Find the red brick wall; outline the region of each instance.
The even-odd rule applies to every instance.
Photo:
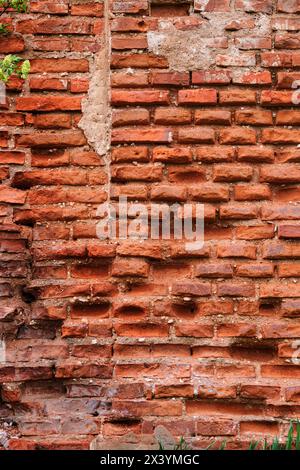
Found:
[[[16,79],[10,81],[7,102],[0,113],[0,173],[3,184],[0,190],[1,241],[0,330],[6,341],[6,362],[0,364],[2,429],[7,433],[10,448],[86,449],[97,435],[99,446],[114,446],[123,439],[131,447],[150,445],[156,424],[162,424],[176,436],[184,436],[196,449],[207,444],[212,436],[234,442],[231,447],[243,446],[255,435],[285,433],[290,419],[300,416],[300,366],[292,358],[300,336],[299,239],[300,113],[292,84],[299,79],[300,0],[211,0],[179,1],[119,0],[95,2],[79,0],[32,1],[28,15],[11,15],[13,35],[0,41],[1,54],[16,52],[31,60],[32,72],[26,84]],[[96,238],[97,206],[108,198],[115,200],[121,193],[133,201],[191,201],[205,203],[205,247],[196,253],[186,252],[182,241],[104,242]]]

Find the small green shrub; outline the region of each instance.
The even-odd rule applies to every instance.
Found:
[[[27,78],[30,71],[30,63],[28,60],[22,61],[24,60],[15,55],[8,55],[0,61],[0,81],[6,83],[13,74],[15,74],[19,77],[25,79]],[[0,16],[7,12],[11,9],[20,13],[24,13],[27,11],[29,0],[0,0]],[[9,29],[6,23],[0,23],[0,36],[7,35],[9,34]]]
[[[15,74],[19,77],[25,79],[27,78],[30,71],[30,63],[28,60],[22,61],[20,57],[13,55],[8,55],[2,60],[0,60],[0,80],[6,83],[13,74]]]

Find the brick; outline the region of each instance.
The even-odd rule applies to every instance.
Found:
[[[278,237],[281,238],[285,239],[286,238],[300,238],[300,227],[297,225],[280,225],[278,228]]]
[[[296,165],[283,164],[285,165],[272,165],[272,167],[266,166],[261,168],[260,177],[260,182],[277,183],[295,183],[299,182],[300,178],[300,167]]]
[[[242,50],[265,49],[271,49],[272,47],[272,42],[270,38],[252,37],[249,37],[245,38],[237,38],[235,39],[235,43],[238,48]]]
[[[299,326],[297,325],[290,325],[285,323],[281,323],[277,322],[272,325],[268,325],[263,327],[262,330],[262,334],[263,338],[297,338],[299,335]]]
[[[129,147],[121,147],[113,148],[112,151],[112,158],[113,162],[122,163],[130,161],[134,161],[147,162],[149,159],[148,152],[148,148],[143,146],[135,147],[131,146]]]
[[[52,78],[43,78],[43,79],[34,77],[36,78],[31,78],[29,82],[30,88],[32,90],[43,91],[47,90],[56,91],[62,91],[67,89],[67,80]]]
[[[188,384],[181,385],[177,385],[173,384],[175,385],[156,385],[154,393],[155,397],[160,398],[185,397],[183,398],[189,397],[193,397],[194,393],[194,390],[192,385]]]
[[[278,242],[265,242],[263,249],[263,258],[273,259],[292,258],[296,258],[300,257],[300,246],[295,244],[291,244],[284,242],[276,241]]]
[[[275,234],[274,226],[270,225],[261,225],[257,226],[253,226],[245,227],[243,226],[237,227],[236,231],[236,235],[238,239],[249,240],[257,240],[267,238],[265,239],[273,238]]]
[[[8,187],[10,186],[6,186],[2,185],[0,189],[0,202],[2,203],[19,204],[24,204],[27,196],[26,192],[16,189]]]
[[[198,71],[192,72],[192,83],[196,85],[211,84],[229,84],[231,80],[231,77],[229,72],[225,70],[220,70],[216,71],[212,70],[207,70],[209,71]]]
[[[215,133],[213,129],[202,127],[198,126],[200,127],[188,127],[179,129],[178,134],[178,142],[183,143],[214,143],[215,139]]]
[[[249,181],[252,177],[253,171],[251,167],[246,165],[234,165],[224,164],[222,165],[216,165],[214,169],[213,180],[219,182],[224,182],[245,181]]]
[[[292,56],[290,52],[277,52],[271,51],[273,52],[265,52],[261,54],[261,63],[263,67],[272,67],[276,68],[281,67],[288,67],[292,66]]]
[[[71,8],[71,15],[86,16],[95,16],[99,17],[103,16],[104,6],[102,3],[94,3],[90,2],[92,3],[88,3],[81,5],[72,5]]]
[[[274,281],[267,284],[262,284],[260,287],[260,298],[270,298],[295,297],[299,297],[300,295],[299,285],[297,284],[287,283],[285,284]]]
[[[204,436],[232,436],[236,434],[237,430],[236,425],[233,420],[221,418],[217,422],[215,421],[204,420],[204,419],[197,420],[197,434]]]
[[[277,75],[277,82],[278,88],[282,89],[286,88],[291,89],[292,86],[295,81],[300,79],[300,75],[299,72],[278,72]]]
[[[249,201],[267,199],[271,199],[272,195],[270,188],[266,185],[236,185],[234,189],[234,199],[238,201]]]
[[[255,259],[256,257],[256,247],[253,245],[241,242],[239,243],[231,244],[225,243],[219,244],[218,248],[217,249],[217,256],[221,258],[236,257]]]
[[[262,220],[292,220],[299,219],[300,215],[299,206],[292,204],[269,204],[271,205],[266,205],[262,207]]]
[[[112,179],[115,181],[126,181],[128,180],[133,181],[137,180],[146,181],[158,181],[162,179],[162,168],[158,166],[145,165],[133,167],[129,165],[121,165],[123,166],[113,167],[112,170]]]
[[[278,399],[280,395],[280,387],[267,386],[263,385],[242,385],[241,387],[241,391],[240,393],[243,398],[252,399]]]
[[[229,201],[229,190],[226,185],[222,185],[210,183],[205,183],[198,187],[190,187],[189,192],[193,200],[202,201],[211,201],[209,202],[218,201]]]
[[[217,263],[215,264],[211,263],[207,264],[202,264],[196,267],[195,272],[195,276],[199,277],[210,278],[231,278],[233,275],[233,270],[231,265],[229,264],[221,264]]]
[[[148,263],[142,260],[132,258],[134,259],[118,259],[114,260],[112,267],[112,275],[117,277],[132,276],[147,277],[149,272],[149,267]]]
[[[299,30],[299,20],[297,17],[293,18],[287,18],[283,16],[278,16],[272,20],[272,29],[276,31],[280,30],[289,31]]]
[[[251,277],[255,278],[272,277],[274,273],[274,268],[272,264],[264,263],[260,262],[262,263],[254,263],[244,264],[237,266],[236,271],[237,275],[243,277]]]
[[[112,94],[111,99],[112,104],[116,105],[145,104],[168,104],[169,100],[169,91],[151,90],[139,91],[113,90]]]
[[[116,129],[112,131],[112,141],[114,144],[130,142],[143,143],[151,142],[156,143],[171,143],[173,136],[171,129],[165,128],[152,128],[148,127],[150,128],[137,129],[130,128],[126,129]]]
[[[164,68],[168,67],[168,62],[166,58],[150,54],[144,54],[112,54],[111,67],[114,69],[121,69],[129,67],[146,69],[151,68]]]
[[[206,283],[202,283],[198,282],[199,283],[185,282],[180,282],[172,285],[172,291],[173,295],[182,295],[189,296],[187,295],[198,296],[205,296],[209,295],[211,291],[210,284]]]
[[[282,49],[298,49],[299,45],[300,37],[298,33],[276,33],[275,38],[275,48]]]
[[[235,8],[239,10],[241,10],[252,13],[257,13],[259,12],[271,14],[273,10],[273,1],[271,0],[263,1],[265,0],[236,0],[235,3]]]
[[[195,124],[209,124],[226,125],[230,125],[231,123],[231,113],[230,111],[216,110],[209,110],[204,109],[200,110],[196,110],[195,113]]]
[[[168,163],[187,163],[192,161],[192,153],[190,148],[186,147],[164,147],[155,147],[153,150],[153,160],[155,161]]]
[[[288,2],[286,2],[283,0],[279,0],[278,3],[277,8],[279,12],[288,13],[298,13],[300,12],[300,8],[298,0],[292,0]]]
[[[168,167],[168,180],[173,183],[186,184],[190,184],[202,182],[206,180],[206,175],[205,170],[200,167],[192,164],[189,168],[184,167],[172,166],[174,165]]]
[[[168,336],[169,327],[166,325],[146,323],[135,323],[129,324],[125,323],[121,324],[115,324],[115,329],[118,335],[128,337],[163,337]]]
[[[222,0],[216,3],[214,1],[210,0],[208,2],[204,0],[195,0],[195,2],[194,7],[195,11],[214,12],[225,12],[230,11],[230,4],[229,0]]]
[[[149,111],[146,109],[135,108],[131,110],[124,109],[120,110],[114,110],[112,117],[112,123],[113,127],[119,127],[133,125],[137,124],[138,125],[146,125],[150,123],[150,118]]]
[[[242,282],[238,282],[232,283],[234,282],[223,281],[223,283],[218,285],[218,294],[219,296],[242,297],[253,297],[255,294],[255,288],[253,284],[251,283]]]
[[[13,76],[7,84],[7,98],[1,106],[0,161],[0,215],[2,219],[0,230],[0,307],[1,335],[7,338],[7,363],[0,372],[4,419],[17,418],[18,439],[7,429],[10,449],[86,450],[91,446],[129,446],[132,433],[135,447],[151,446],[156,426],[165,426],[177,441],[183,434],[195,449],[207,447],[213,436],[216,447],[228,435],[228,449],[246,449],[253,436],[286,434],[285,420],[297,415],[300,394],[296,383],[299,366],[292,362],[299,333],[300,300],[299,225],[299,111],[295,100],[300,72],[298,1],[248,0],[192,1],[113,0],[109,2],[84,0],[32,0],[29,15],[4,15],[11,33],[3,38],[3,54],[19,54],[31,60],[31,73],[28,81]],[[119,239],[98,239],[99,206],[109,199],[117,211],[119,196],[126,196],[131,210],[134,203],[191,203],[194,217],[197,203],[204,204],[205,244],[191,251],[185,240]],[[201,44],[200,55],[192,42]],[[19,414],[20,403],[27,412]],[[221,21],[224,32],[215,27]],[[112,52],[107,48],[110,34]]]
[[[257,72],[245,72],[241,74],[240,71],[236,71],[238,72],[233,72],[232,81],[234,84],[241,85],[251,85],[255,86],[260,85],[271,85],[272,81],[272,77],[270,72],[269,71]]]
[[[275,366],[269,365],[262,366],[261,374],[262,372],[262,377],[279,378],[298,378],[299,376],[299,369],[297,366],[273,365]]]
[[[236,114],[236,121],[238,124],[259,126],[270,125],[274,124],[273,123],[273,119],[271,111],[257,110],[248,109],[248,110],[237,111]]]
[[[87,60],[83,59],[33,59],[31,62],[31,73],[42,73],[46,72],[50,73],[67,72],[89,72],[89,64]]]
[[[256,93],[253,91],[236,90],[226,91],[221,90],[220,93],[220,103],[223,104],[234,105],[245,104],[249,104],[256,103]]]
[[[23,34],[89,34],[91,31],[91,24],[90,20],[86,20],[74,18],[48,18],[46,19],[41,18],[37,19],[27,19],[18,21],[16,27],[16,31]]]
[[[182,323],[177,326],[176,327],[176,336],[181,337],[189,337],[204,338],[208,338],[213,336],[213,327],[209,325],[202,325],[196,324]]]
[[[264,129],[262,133],[262,143],[281,144],[279,143],[286,144],[298,144],[297,131],[293,129],[288,129],[282,128],[280,129]]]
[[[59,135],[48,132],[27,134],[17,136],[17,143],[22,147],[47,147],[52,146],[59,147],[76,146],[80,146],[85,145],[86,141],[85,137],[81,131],[71,130],[73,131],[68,131],[62,132],[61,131]]]
[[[256,64],[256,60],[255,55],[252,51],[251,53],[246,53],[236,54],[235,56],[223,54],[218,54],[216,57],[216,65],[223,67],[254,67]]]
[[[237,157],[239,161],[254,162],[261,162],[272,163],[274,160],[274,150],[265,146],[258,146],[254,147],[242,147],[238,148],[238,150]]]
[[[205,105],[210,104],[217,104],[217,94],[216,90],[210,89],[197,89],[193,90],[180,90],[178,93],[178,104],[192,105],[205,104]]]
[[[213,147],[198,147],[196,151],[196,159],[202,162],[212,163],[217,162],[231,162],[234,158],[234,148],[230,147],[222,147],[215,146]]]
[[[288,106],[292,106],[293,102],[292,104],[293,92],[291,91],[269,91],[263,90],[261,96],[261,103],[262,105],[271,106],[283,106],[287,105]]]
[[[150,199],[156,201],[172,201],[176,202],[185,201],[187,198],[187,192],[186,188],[181,188],[177,186],[176,188],[175,188],[171,186],[164,186],[158,185],[160,186],[153,186],[151,189],[150,195]]]
[[[299,403],[299,391],[300,393],[299,387],[288,387],[285,389],[285,393],[287,401],[290,401]]]
[[[255,130],[246,128],[238,127],[233,127],[229,129],[224,129],[220,131],[219,139],[221,144],[243,145],[244,144],[256,144],[256,134]]]
[[[154,116],[154,122],[157,124],[163,124],[170,125],[183,124],[190,123],[192,119],[191,111],[187,109],[181,108],[156,108]]]
[[[76,97],[76,99],[66,96],[67,97],[57,96],[36,96],[34,97],[26,97],[17,99],[16,107],[17,111],[77,111],[81,109],[81,99]]]
[[[154,85],[160,85],[181,86],[185,86],[189,85],[189,74],[185,72],[174,72],[152,71],[150,78],[150,82]]]
[[[140,18],[128,17],[118,17],[113,19],[111,26],[111,31],[118,32],[143,32],[156,29],[157,23],[158,25],[158,20],[153,18],[145,18],[141,20]]]
[[[300,113],[297,111],[280,111],[277,113],[276,120],[276,124],[279,125],[299,125],[300,121]]]

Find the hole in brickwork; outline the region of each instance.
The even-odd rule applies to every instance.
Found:
[[[37,323],[33,326],[23,325],[19,328],[17,335],[17,339],[55,339],[57,331],[59,327],[60,322],[55,322],[51,321],[51,322],[42,321]]]
[[[176,316],[184,318],[190,317],[194,317],[194,316],[197,312],[198,308],[195,302],[191,301],[192,302],[186,302],[182,303],[178,302],[174,302],[172,305],[172,310]]]
[[[120,317],[139,317],[144,315],[145,311],[146,310],[142,307],[137,305],[125,305],[115,309],[114,315]]]
[[[272,360],[276,355],[277,350],[277,346],[275,342],[267,340],[262,341],[254,338],[239,338],[234,341],[229,348],[232,358],[237,359],[256,361],[260,361],[260,362]]]
[[[24,286],[21,290],[21,295],[22,299],[25,303],[30,304],[34,302],[37,298],[38,297],[38,293],[37,290],[29,289]]]
[[[280,306],[280,301],[272,300],[268,301],[264,301],[260,303],[259,308],[259,314],[262,315],[266,316],[271,315],[278,314]]]
[[[257,349],[249,348],[242,346],[230,346],[230,354],[233,359],[242,360],[256,361],[261,362],[272,361],[276,355],[275,348],[271,347],[269,348]]]
[[[104,318],[108,317],[110,306],[110,302],[103,300],[96,303],[90,303],[82,302],[74,303],[71,307],[71,318],[79,318],[87,316],[87,317]]]

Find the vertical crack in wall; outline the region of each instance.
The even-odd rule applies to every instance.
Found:
[[[96,152],[99,156],[103,157],[108,180],[106,188],[109,201],[110,195],[110,186],[111,176],[109,151],[111,138],[111,120],[110,97],[110,60],[111,44],[109,22],[109,0],[104,0],[104,26],[101,35],[100,45],[101,49],[94,57],[91,73],[88,94],[82,105],[82,117],[79,123],[79,127],[83,130],[89,144]]]

